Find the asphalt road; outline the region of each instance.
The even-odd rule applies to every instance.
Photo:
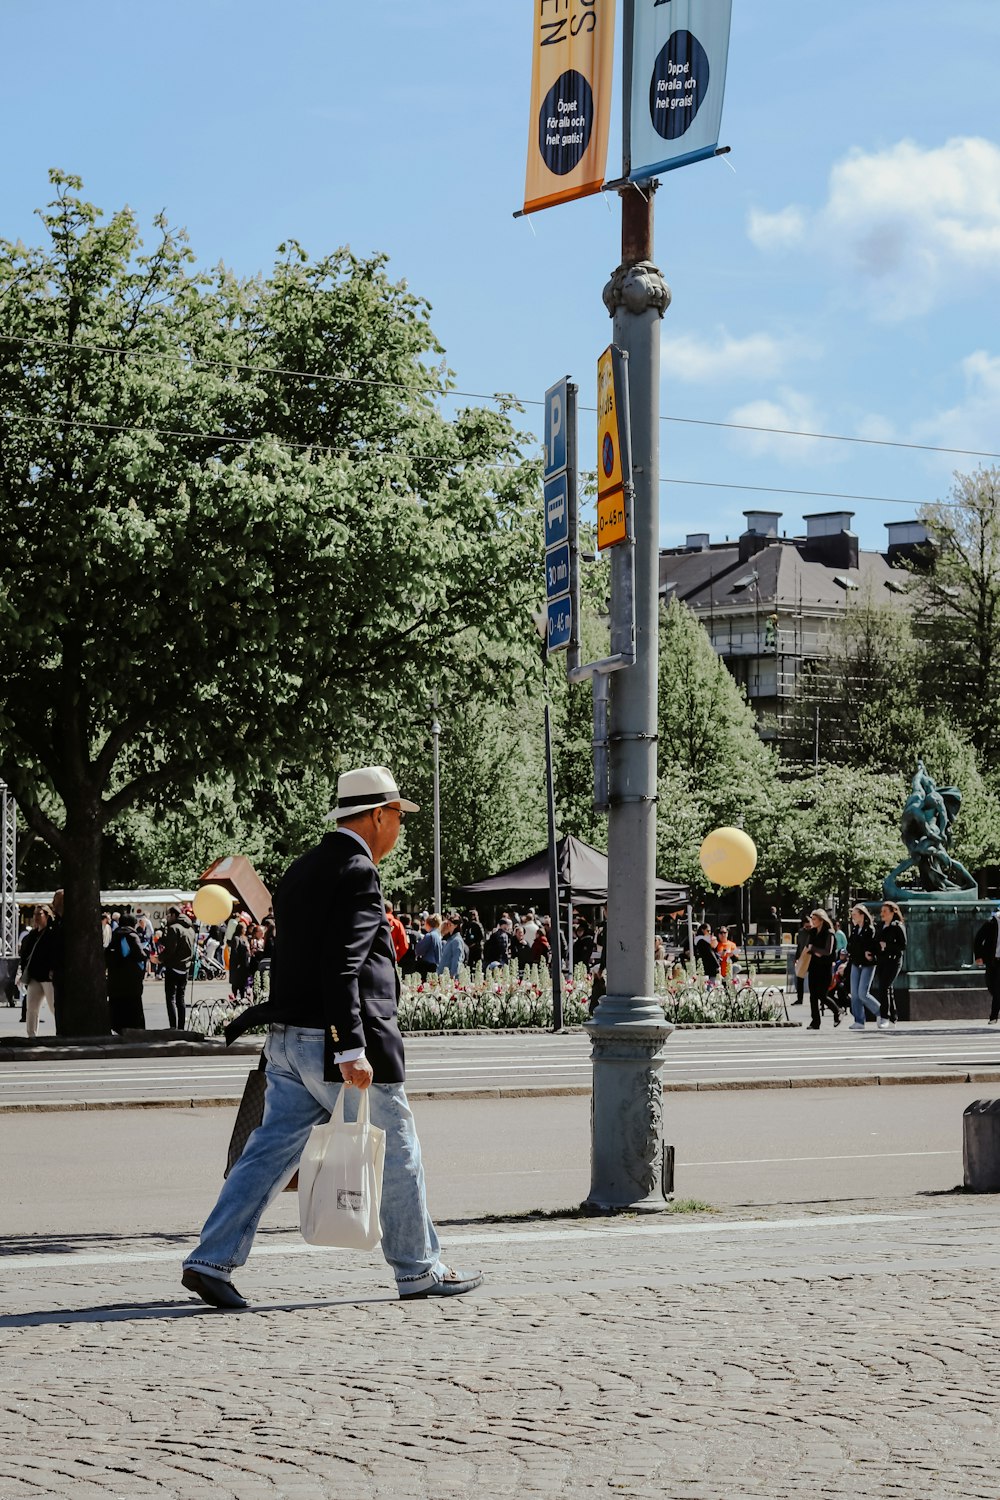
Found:
[[[946,1023],[933,1026],[901,1026],[889,1033],[871,1029],[862,1034],[826,1027],[817,1033],[796,1029],[676,1031],[666,1045],[662,1077],[666,1086],[699,1082],[919,1075],[931,1076],[1000,1070],[1000,1033],[984,1025],[950,1026]],[[0,1064],[0,1103],[24,1105],[75,1101],[238,1098],[253,1058],[223,1055],[207,1057],[164,1057],[76,1060],[71,1058]],[[471,1089],[526,1088],[543,1092],[553,1088],[588,1088],[591,1076],[589,1037],[580,1032],[559,1036],[536,1035],[452,1036],[407,1040],[409,1086],[412,1092],[461,1093]]]
[[[666,1134],[676,1151],[676,1193],[717,1206],[897,1199],[911,1194],[947,1192],[962,1181],[962,1110],[983,1088],[953,1085],[882,1089],[830,1089],[747,1092],[678,1093],[666,1101]],[[82,1245],[88,1235],[193,1234],[218,1192],[233,1115],[225,1109],[176,1109],[13,1114],[0,1117],[0,1141],[5,1179],[0,1221],[0,1254],[20,1235],[69,1236]],[[589,1192],[590,1104],[584,1096],[506,1100],[422,1101],[414,1106],[424,1152],[432,1211],[441,1221],[573,1207]],[[288,1229],[296,1224],[297,1199],[288,1193],[268,1212],[267,1224]]]

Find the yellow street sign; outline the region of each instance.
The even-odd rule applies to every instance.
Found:
[[[598,498],[597,505],[597,549],[601,551],[628,540],[627,520],[624,493],[620,488],[617,492]]]
[[[625,482],[623,469],[620,395],[616,378],[615,359],[616,351],[612,345],[598,359],[598,459],[597,472],[599,497],[621,490]]]

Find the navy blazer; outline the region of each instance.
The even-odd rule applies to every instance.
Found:
[[[276,931],[270,978],[270,998],[249,1024],[266,1021],[325,1031],[325,1078],[336,1082],[342,1077],[333,1055],[363,1047],[377,1083],[399,1083],[405,1080],[405,1055],[397,1018],[400,983],[377,870],[367,851],[352,836],[338,831],[326,834],[320,843],[293,863],[279,881],[273,900]]]

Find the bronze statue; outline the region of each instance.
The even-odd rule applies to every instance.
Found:
[[[978,896],[978,884],[966,867],[949,853],[953,826],[961,808],[962,794],[956,787],[938,788],[926,770],[923,761],[919,760],[911,791],[904,806],[901,819],[901,835],[909,857],[897,865],[884,881],[884,895],[895,901],[911,899],[926,900],[966,899]],[[899,877],[914,866],[918,871],[918,883],[911,886],[899,885]]]

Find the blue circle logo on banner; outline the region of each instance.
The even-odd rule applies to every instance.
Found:
[[[594,102],[592,90],[586,78],[579,72],[571,69],[563,73],[550,90],[542,104],[539,121],[539,149],[547,168],[556,175],[562,176],[572,171],[582,159],[590,143],[594,122]]]
[[[694,120],[707,94],[710,77],[710,63],[705,49],[691,31],[678,30],[671,35],[656,59],[650,85],[650,115],[653,126],[659,135],[669,141],[684,135]]]

